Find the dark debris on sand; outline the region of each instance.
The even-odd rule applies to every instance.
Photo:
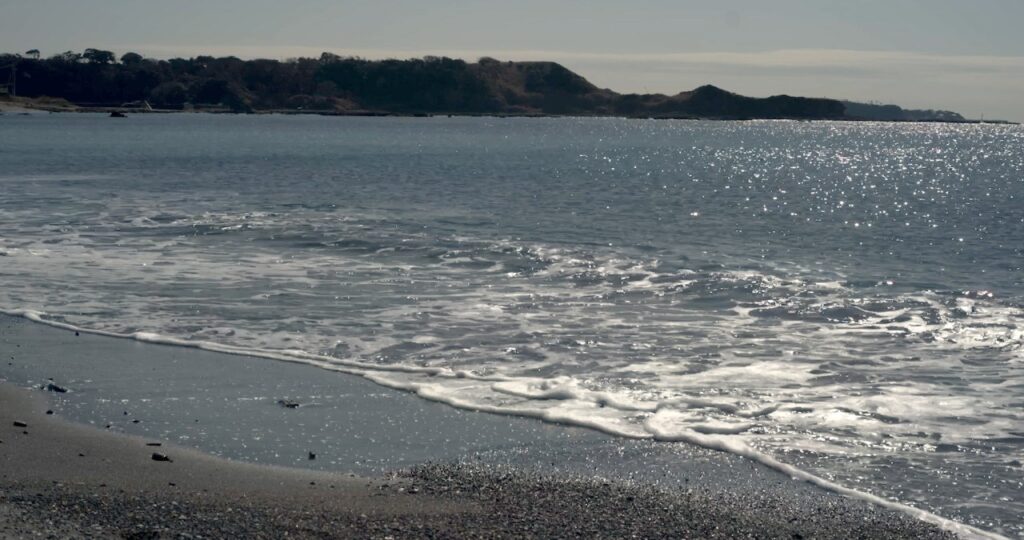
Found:
[[[0,532],[0,537],[41,536],[62,537],[179,538],[672,538],[865,538],[955,538],[951,534],[902,514],[869,506],[825,503],[815,508],[792,508],[757,495],[724,495],[701,491],[670,492],[651,487],[589,479],[572,479],[468,465],[427,465],[402,474],[403,480],[379,486],[382,496],[443,499],[457,502],[455,511],[413,514],[389,512],[371,515],[330,506],[301,508],[264,502],[168,492],[163,494],[137,494],[103,490],[95,491],[79,486],[53,486],[42,489],[15,488],[0,492],[0,512],[20,519],[2,521],[21,524]]]

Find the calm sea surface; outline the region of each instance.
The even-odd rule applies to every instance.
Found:
[[[259,116],[153,115],[116,120],[96,115],[6,115],[0,126],[0,310],[37,313],[44,319],[153,340],[180,339],[274,355],[363,376],[460,407],[496,410],[599,428],[621,436],[690,441],[781,461],[837,483],[1006,535],[1024,536],[1024,130],[1018,127],[847,123],[646,121],[611,119],[379,119]]]

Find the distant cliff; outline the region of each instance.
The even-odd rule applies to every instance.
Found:
[[[847,116],[853,119],[883,121],[919,121],[942,122],[963,122],[967,120],[961,115],[952,111],[938,110],[911,110],[890,104],[886,105],[869,103],[862,103],[847,101],[843,101]]]
[[[338,114],[460,114],[617,116],[674,118],[757,119],[839,119],[849,117],[852,109],[864,112],[863,117],[877,119],[873,108],[830,99],[781,96],[754,99],[709,86],[669,96],[660,94],[621,94],[597,87],[579,75],[554,62],[505,62],[485,57],[474,63],[444,57],[374,61],[325,53],[319,57],[282,61],[203,56],[188,59],[152,60],[130,52],[118,59],[108,51],[89,49],[80,54],[69,51],[46,59],[0,54],[0,65],[14,65],[18,96],[62,98],[82,107],[115,107],[249,112],[268,111]]]

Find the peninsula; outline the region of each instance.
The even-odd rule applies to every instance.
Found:
[[[87,49],[82,53],[70,51],[42,59],[34,49],[25,55],[0,55],[0,79],[9,79],[7,105],[54,110],[102,110],[312,113],[346,115],[555,115],[709,119],[830,119],[965,122],[964,116],[948,111],[908,111],[893,105],[887,106],[783,95],[760,98],[746,97],[709,85],[676,94],[622,94],[599,87],[558,63],[501,61],[485,57],[472,63],[457,59],[431,56],[406,60],[369,60],[324,53],[318,58],[299,58],[286,61],[203,56],[187,59],[154,60],[129,52],[118,58],[110,51]]]

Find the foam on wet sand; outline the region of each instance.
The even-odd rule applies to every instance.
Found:
[[[401,393],[376,389],[392,396],[379,407],[347,420],[354,431],[386,416],[395,419],[389,431],[400,435],[403,423],[428,423],[442,432],[457,424],[464,445],[424,440],[416,459],[444,463],[412,467],[396,453],[381,452],[406,469],[401,475],[350,476],[342,471],[358,468],[342,460],[329,465],[335,472],[280,468],[225,460],[174,444],[142,437],[71,423],[61,415],[87,409],[91,383],[81,380],[54,405],[42,391],[15,388],[27,385],[22,370],[44,365],[58,381],[68,379],[63,373],[92,366],[90,358],[105,356],[112,363],[135,361],[139,374],[174,356],[182,363],[155,378],[174,388],[173,377],[188,378],[189,357],[208,353],[62,332],[23,321],[4,319],[1,374],[12,382],[0,387],[0,535],[17,536],[32,534],[124,536],[137,535],[269,536],[412,537],[436,536],[557,537],[817,537],[948,537],[952,535],[908,516],[820,490],[731,455],[675,444],[618,440],[590,431],[545,425],[537,421],[458,411]],[[337,384],[349,391],[348,398],[293,410],[266,404],[233,410],[240,422],[263,406],[292,415],[293,424],[312,423],[375,387],[361,378],[338,376]],[[300,386],[323,376],[313,368],[217,354],[229,371],[248,361],[266,368],[257,376],[236,378],[245,386],[258,379],[295,381]],[[507,426],[503,445],[487,431]],[[669,470],[686,480],[655,482]],[[65,366],[41,358],[61,354]],[[164,424],[186,420],[168,412]],[[389,446],[389,439],[354,444]],[[154,451],[168,456],[170,461],[154,461]],[[298,370],[286,378],[276,377],[281,370]],[[320,456],[309,464],[326,466]],[[181,433],[169,425],[164,433]],[[210,366],[211,357],[196,360]],[[202,449],[204,440],[190,440]]]

